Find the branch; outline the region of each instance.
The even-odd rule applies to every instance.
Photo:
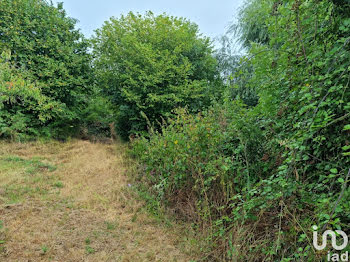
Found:
[[[344,194],[346,187],[347,189],[347,184],[350,174],[350,168],[349,170],[346,177],[345,182],[344,182],[342,190],[336,202],[330,215],[330,220],[334,214],[337,207]],[[328,224],[328,222],[323,226],[322,230],[323,232]]]

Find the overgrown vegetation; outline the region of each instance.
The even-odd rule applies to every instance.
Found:
[[[130,152],[138,163],[135,181],[154,208],[151,212],[156,212],[159,206],[169,207],[176,217],[191,222],[199,237],[205,237],[207,245],[202,248],[203,261],[320,261],[331,251],[330,247],[320,252],[314,249],[312,242],[312,226],[317,225],[321,229],[340,229],[350,234],[350,191],[348,186],[350,171],[350,122],[350,17],[348,1],[312,0],[247,0],[240,12],[239,19],[221,40],[222,48],[214,52],[211,40],[199,34],[198,26],[185,19],[149,13],[143,15],[130,13],[107,21],[89,42],[75,28],[75,20],[67,17],[61,4],[56,7],[41,0],[0,1],[0,49],[3,54],[0,63],[0,137],[19,140],[43,136],[64,138],[80,133],[84,138],[115,135],[114,128],[125,139],[132,138]],[[93,254],[96,250],[86,243],[86,253]],[[235,37],[242,48],[241,52],[235,52]],[[56,188],[65,188],[57,181]],[[89,43],[92,51],[88,52]]]
[[[162,131],[152,133],[150,139],[142,138],[134,141],[132,153],[140,160],[143,174],[140,180],[149,184],[152,191],[162,201],[174,208],[183,216],[198,223],[203,227],[212,246],[206,253],[208,260],[261,261],[320,261],[326,257],[327,251],[317,252],[312,245],[312,225],[317,225],[322,229],[341,229],[349,234],[350,210],[349,203],[350,191],[347,186],[350,162],[349,157],[349,118],[350,114],[349,67],[350,18],[341,4],[328,1],[288,1],[278,2],[266,0],[262,1],[248,1],[242,10],[240,22],[232,27],[238,34],[247,54],[241,56],[239,65],[226,63],[233,72],[223,103],[206,112],[195,116],[183,112],[163,125]],[[250,103],[254,97],[258,98],[258,104]]]
[[[94,63],[99,84],[105,94],[109,96],[114,105],[118,105],[117,127],[120,134],[124,137],[147,130],[147,121],[154,123],[161,122],[161,118],[169,117],[174,108],[186,106],[192,111],[198,111],[209,106],[211,101],[220,96],[221,84],[216,65],[216,61],[212,55],[213,49],[209,39],[200,35],[198,26],[185,19],[172,17],[165,15],[156,16],[150,12],[143,15],[130,13],[117,19],[113,18],[105,23],[102,29],[96,30],[96,36],[93,40],[95,58]]]
[[[41,88],[40,88],[28,80],[27,81],[28,72],[19,70],[15,68],[8,62],[6,62],[6,57],[3,53],[4,57],[0,58],[0,136],[14,140],[19,140],[28,138],[30,136],[35,136],[44,135],[48,130],[42,129],[41,127],[48,123],[50,120],[59,118],[59,116],[64,114],[65,105],[53,100],[43,94]]]
[[[26,72],[24,80],[34,83],[36,87],[40,88],[40,93],[49,100],[61,106],[59,114],[52,113],[48,122],[42,122],[27,130],[25,125],[32,125],[31,119],[41,108],[31,108],[27,105],[23,105],[27,112],[17,112],[15,116],[10,114],[19,127],[8,126],[16,136],[31,136],[45,135],[49,137],[64,138],[78,133],[80,124],[83,120],[81,112],[86,105],[89,93],[92,87],[93,75],[90,64],[90,56],[87,51],[88,43],[80,32],[75,28],[76,20],[68,17],[61,4],[55,7],[44,0],[2,0],[0,4],[0,54],[4,51],[12,53],[8,60],[10,66]],[[18,83],[15,87],[18,102],[22,104],[19,97],[28,96],[20,91]],[[7,103],[8,110],[16,110],[11,103]],[[17,72],[11,72],[11,77],[18,78]],[[10,81],[6,79],[1,88],[8,88],[5,83]],[[43,102],[35,102],[36,106],[42,107]],[[4,119],[0,121],[7,123],[13,121]],[[34,110],[34,115],[29,111]]]

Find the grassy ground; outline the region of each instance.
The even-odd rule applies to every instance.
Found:
[[[24,144],[0,142],[0,261],[131,261],[190,261],[195,259],[195,253],[189,244],[188,235],[180,226],[161,223],[146,212],[142,201],[136,200],[125,175],[127,164],[124,147],[120,144],[112,145],[93,143],[82,141],[72,141],[65,143],[54,142],[44,143],[37,142]]]

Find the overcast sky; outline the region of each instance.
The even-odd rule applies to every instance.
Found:
[[[242,4],[244,0],[171,0],[126,0],[122,1],[110,0],[63,0],[57,1],[53,2],[64,2],[64,7],[67,11],[68,15],[80,21],[78,25],[86,37],[90,37],[94,30],[102,26],[103,22],[113,16],[118,17],[122,14],[126,14],[130,11],[143,13],[149,10],[157,14],[165,12],[170,15],[184,17],[189,19],[199,25],[201,32],[205,35],[213,38],[224,34],[229,23],[234,20],[238,9]]]

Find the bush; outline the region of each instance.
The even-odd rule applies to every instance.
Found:
[[[111,103],[107,98],[103,97],[101,93],[96,89],[95,89],[92,96],[88,98],[88,105],[82,112],[82,138],[94,139],[104,139],[110,137],[116,136],[116,133],[113,133],[115,128],[115,120],[116,118],[115,111]]]
[[[0,50],[11,50],[12,54],[11,58],[11,63],[18,68],[24,68],[28,73],[26,77],[32,82],[36,82],[41,88],[42,94],[51,100],[61,104],[65,104],[64,111],[60,118],[50,121],[50,124],[53,136],[58,136],[62,138],[75,132],[80,122],[81,111],[85,106],[85,96],[90,93],[93,81],[90,63],[90,56],[87,51],[88,47],[88,43],[83,37],[79,30],[75,29],[76,20],[68,17],[61,3],[56,7],[44,0],[0,0]]]
[[[29,81],[27,72],[22,72],[14,68],[9,63],[0,60],[0,137],[10,138],[14,140],[22,139],[26,139],[30,137],[41,135],[48,135],[49,130],[45,128],[50,121],[54,119],[64,118],[65,105],[58,102],[54,101],[43,94],[41,88]]]
[[[211,111],[205,114],[191,115],[184,110],[179,110],[175,119],[169,119],[169,123],[163,126],[161,133],[155,132],[151,134],[150,139],[142,138],[135,140],[133,144],[133,154],[139,158],[145,165],[146,181],[150,183],[159,197],[175,204],[180,204],[176,207],[181,209],[182,201],[195,201],[199,199],[203,195],[205,188],[213,187],[213,184],[220,184],[220,180],[228,169],[228,165],[231,161],[225,158],[220,151],[220,145],[222,145],[224,137],[222,135],[223,127],[216,120],[215,116]],[[184,199],[180,199],[183,195]]]
[[[99,84],[110,98],[113,104],[118,106],[118,125],[122,134],[126,137],[130,134],[147,131],[147,119],[155,125],[163,117],[168,117],[172,110],[180,106],[187,105],[189,110],[197,111],[208,106],[213,99],[220,94],[220,80],[217,72],[216,61],[212,55],[212,47],[209,39],[200,35],[197,25],[181,18],[170,17],[165,15],[156,16],[149,12],[144,16],[131,13],[118,19],[114,18],[104,24],[102,28],[96,31],[96,36],[93,41],[95,58],[94,63],[97,73]]]
[[[208,113],[197,116],[181,114],[179,118],[164,125],[160,133],[152,133],[149,139],[142,138],[134,142],[133,152],[140,162],[144,179],[159,198],[196,222],[200,221],[207,234],[211,249],[204,252],[209,261],[225,260],[246,261],[322,261],[329,248],[320,253],[314,249],[312,242],[312,226],[316,225],[323,230],[328,229],[333,230],[340,229],[349,234],[350,230],[350,190],[348,186],[350,170],[349,120],[350,112],[349,66],[350,18],[346,9],[329,1],[259,1],[251,0],[243,13],[245,17],[242,37],[248,40],[242,43],[247,47],[247,56],[243,57],[241,67],[237,67],[237,77],[226,93],[223,105]],[[254,34],[256,28],[263,31],[263,39]],[[260,5],[262,13],[252,13]],[[257,106],[253,103],[255,96],[259,98]],[[238,101],[240,96],[249,107]],[[208,130],[213,132],[207,140]],[[242,92],[248,88],[252,93]]]
[[[159,200],[168,205],[177,213],[180,218],[185,218],[201,226],[205,233],[212,232],[209,236],[211,250],[207,255],[213,259],[218,255],[224,257],[228,254],[218,254],[218,246],[222,239],[228,237],[228,232],[235,221],[242,221],[252,219],[256,216],[256,209],[245,207],[246,212],[240,212],[233,207],[240,199],[248,198],[259,180],[269,177],[269,171],[275,168],[272,159],[265,161],[260,161],[268,145],[260,131],[260,127],[256,125],[258,117],[255,112],[247,110],[241,103],[235,102],[228,108],[218,106],[206,112],[193,115],[182,109],[176,111],[176,117],[164,123],[160,132],[152,131],[149,138],[141,137],[133,141],[131,154],[139,160],[142,175],[137,179],[149,185],[150,190]],[[254,206],[259,206],[261,202],[254,202]]]

